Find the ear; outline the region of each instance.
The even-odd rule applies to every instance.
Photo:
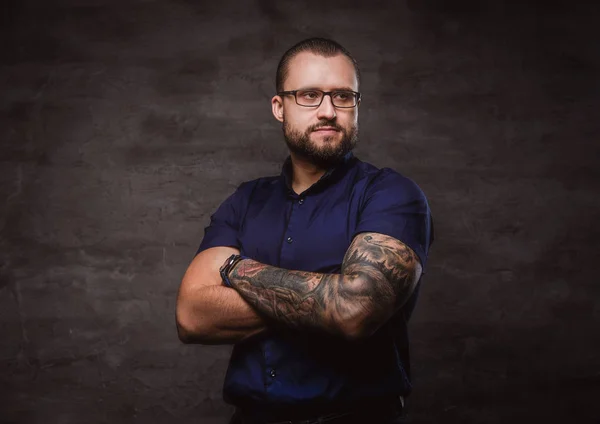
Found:
[[[278,121],[283,122],[283,98],[277,95],[272,98],[272,112],[274,116]]]

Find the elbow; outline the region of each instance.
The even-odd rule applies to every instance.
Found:
[[[345,338],[350,341],[360,341],[370,337],[383,326],[408,299],[412,294],[421,275],[421,270],[420,265],[409,271],[414,275],[411,279],[406,281],[406,285],[397,291],[401,293],[394,296],[388,296],[383,300],[373,301],[377,297],[373,295],[363,296],[361,300],[352,301],[352,305],[346,308],[346,312],[342,327],[342,332]],[[364,300],[365,296],[370,300]]]
[[[177,333],[178,337],[181,342],[185,344],[189,344],[194,343],[195,338],[193,333],[189,328],[184,325],[183,325],[178,319],[176,323]]]
[[[382,324],[383,323],[376,322],[375,317],[362,314],[356,314],[356,315],[347,317],[343,322],[341,329],[341,334],[344,339],[351,342],[359,342],[371,337]]]
[[[180,341],[185,344],[202,344],[207,332],[201,325],[199,325],[198,319],[195,319],[181,307],[178,306],[176,314],[176,324],[177,334]]]
[[[352,342],[359,342],[367,339],[373,335],[373,334],[379,326],[376,327],[367,325],[365,322],[360,324],[355,324],[346,326],[343,332],[343,336],[345,340]]]
[[[342,320],[341,331],[342,335],[347,341],[358,342],[368,339],[386,323],[393,314],[393,308],[391,304],[387,308],[382,305],[367,304],[363,303],[358,307],[350,308],[343,321]]]
[[[195,339],[196,339],[195,335],[196,333],[193,328],[188,325],[178,317],[177,317],[176,321],[176,325],[177,333],[179,339],[182,343],[187,344],[194,343]]]
[[[372,291],[373,281],[367,278],[360,277],[351,281],[351,288],[352,290],[341,308],[338,308],[338,329],[344,339],[357,342],[367,339],[373,335],[385,322],[392,315],[388,313],[391,306],[391,300],[374,302],[377,297]]]

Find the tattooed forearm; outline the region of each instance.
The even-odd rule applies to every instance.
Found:
[[[345,315],[346,302],[340,295],[345,277],[338,274],[323,274],[298,271],[290,271],[262,264],[252,260],[244,260],[235,267],[230,274],[230,280],[235,288],[245,300],[258,310],[273,319],[293,328],[307,328],[322,329],[338,334]]]
[[[312,328],[349,336],[370,334],[386,321],[409,297],[421,273],[421,267],[414,252],[394,238],[376,233],[364,233],[356,236],[345,256],[340,274],[323,274],[299,271],[290,271],[249,260],[242,261],[230,272],[230,279],[234,288],[255,308],[275,320],[293,328]]]

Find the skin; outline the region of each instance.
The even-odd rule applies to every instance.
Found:
[[[264,332],[274,326],[324,332],[352,340],[368,337],[389,319],[408,298],[419,280],[422,270],[417,257],[412,250],[398,240],[379,233],[363,233],[356,236],[345,255],[340,274],[323,274],[281,269],[260,263],[250,259],[239,262],[229,275],[234,288],[224,287],[218,270],[230,255],[239,251],[230,247],[217,247],[205,250],[195,257],[183,278],[177,301],[177,325],[179,337],[185,343],[228,344],[241,342]],[[319,108],[305,108],[297,105],[293,96],[273,96],[272,109],[274,117],[291,131],[301,134],[308,132],[308,140],[315,149],[337,149],[342,142],[343,132],[329,129],[312,131],[324,122],[349,132],[357,125],[358,108],[342,109],[333,107],[330,97],[326,96]],[[349,59],[342,55],[327,58],[304,52],[299,54],[291,61],[289,73],[284,85],[284,91],[305,88],[313,88],[329,91],[339,89],[359,90],[354,69]],[[296,193],[302,193],[319,179],[327,170],[308,157],[290,152],[293,170],[292,187]]]
[[[370,336],[401,307],[412,293],[422,271],[418,258],[412,250],[396,239],[379,233],[362,233],[355,237],[344,258],[340,274],[325,274],[297,271],[290,271],[266,265],[250,259],[241,260],[229,273],[233,288],[253,307],[270,318],[291,328],[323,331],[353,340]]]
[[[283,91],[311,88],[316,88],[326,91],[347,89],[358,92],[358,83],[353,65],[345,55],[338,55],[327,58],[303,51],[293,58],[289,65],[289,72],[283,86]],[[360,103],[355,108],[343,109],[334,107],[329,96],[325,96],[321,105],[317,108],[306,108],[297,105],[293,96],[277,96],[272,97],[272,114],[280,123],[285,123],[291,131],[302,133],[314,126],[324,122],[331,122],[349,132],[358,125],[358,111]],[[301,193],[317,181],[327,170],[315,163],[309,158],[290,152],[293,170],[293,182],[292,187],[297,193]],[[310,133],[309,140],[316,149],[335,149],[341,144],[343,133],[339,131],[328,131],[322,129]]]
[[[196,256],[189,266],[183,278],[178,294],[176,312],[176,320],[178,335],[181,341],[185,343],[199,343],[209,345],[234,344],[245,340],[268,329],[266,320],[253,309],[236,291],[222,285],[219,269],[224,261],[232,254],[239,254],[239,250],[228,247],[215,247],[203,251]]]

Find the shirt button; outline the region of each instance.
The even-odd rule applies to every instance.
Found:
[[[288,237],[287,240],[287,242],[291,244],[293,241],[294,240],[290,237]]]
[[[299,200],[299,204],[302,205],[304,203],[304,199],[303,198]]]
[[[273,368],[270,372],[270,376],[273,378],[277,377],[276,376],[276,372]]]

